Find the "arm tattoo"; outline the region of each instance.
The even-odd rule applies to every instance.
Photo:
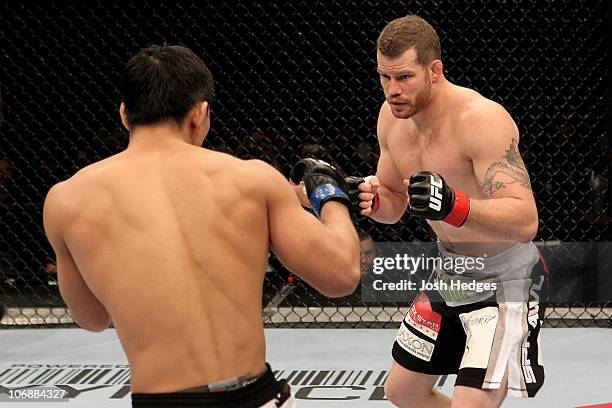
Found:
[[[501,162],[495,162],[489,165],[483,180],[480,186],[485,197],[490,198],[496,192],[506,187],[506,185],[519,183],[522,187],[531,188],[530,179],[522,159],[518,150],[518,144],[517,140],[513,138],[505,154],[505,161]],[[499,173],[505,174],[514,181],[500,181],[495,179]]]

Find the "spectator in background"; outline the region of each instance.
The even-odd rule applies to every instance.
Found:
[[[15,216],[14,211],[16,209],[15,202],[14,191],[11,192],[13,182],[12,181],[13,174],[11,162],[7,159],[0,159],[0,220],[3,220],[8,213]],[[13,266],[15,262],[14,256],[11,249],[15,241],[8,233],[3,231],[2,235],[0,235],[0,279],[2,283],[6,282],[10,279],[14,280],[15,272]],[[6,227],[6,223],[1,226]]]
[[[242,141],[238,149],[238,156],[244,159],[248,159],[259,158],[262,154],[262,145],[265,143],[264,138],[264,133],[260,130],[252,130]]]
[[[561,126],[557,137],[559,144],[560,149],[565,146],[571,146],[573,141],[574,126],[568,122]]]
[[[601,135],[599,139],[595,150],[597,156],[589,176],[590,198],[592,204],[590,217],[593,223],[600,224],[606,224],[610,223],[610,216],[606,214],[606,203],[608,199],[608,185],[609,175],[608,175],[610,164],[612,160],[612,154],[609,148],[609,143],[607,135]]]
[[[363,142],[357,146],[356,152],[359,159],[356,164],[357,168],[355,174],[369,174],[375,172],[377,167],[378,159],[379,155],[378,150],[378,143],[374,147],[371,143]]]
[[[4,108],[1,89],[1,83],[0,85],[0,126],[3,124],[4,120]]]
[[[10,161],[3,159],[0,162],[0,205],[1,205],[5,202],[4,198],[5,198],[6,191],[4,186],[6,181],[10,176]],[[2,94],[0,85],[0,127],[4,121]],[[0,252],[0,275],[4,275],[3,267],[5,262],[3,262],[5,258],[4,253]],[[4,314],[4,305],[0,303],[0,320]],[[4,212],[4,210],[0,207],[0,211]]]
[[[309,157],[320,158],[323,160],[329,156],[327,152],[325,147],[319,143],[313,142],[307,142],[302,145],[301,150],[301,157]]]
[[[7,159],[0,159],[0,204],[5,203],[8,196],[7,186],[11,177],[12,173],[11,164]]]
[[[240,136],[241,127],[239,122],[234,118],[229,118],[222,128],[223,130],[219,131],[225,133],[225,135],[219,138],[226,144],[228,151],[234,154],[237,149],[237,146],[240,146],[242,138]],[[214,143],[213,139],[210,141]]]
[[[574,125],[570,122],[566,122],[559,129],[555,137],[557,151],[552,159],[542,155],[540,159],[545,162],[540,177],[534,177],[535,182],[542,181],[544,189],[537,193],[539,202],[542,203],[542,210],[548,213],[559,211],[560,215],[555,216],[556,222],[563,222],[570,234],[566,239],[579,241],[582,236],[581,228],[576,228],[577,224],[584,220],[587,210],[585,202],[588,196],[588,169],[584,167],[568,166],[567,161],[578,161],[577,154],[579,149],[576,143],[580,140],[576,137]],[[571,186],[570,190],[565,186]]]
[[[55,262],[51,260],[48,259],[45,265],[45,269],[47,273],[56,274],[57,272],[57,266]]]
[[[371,235],[366,232],[359,231],[360,241],[360,265],[362,274],[370,269],[373,264],[374,260],[376,256],[376,249],[375,245],[374,240]]]
[[[300,150],[300,158],[315,158],[326,162],[332,165],[342,172],[345,172],[343,166],[333,159],[327,147],[317,141],[311,141],[303,144]],[[337,154],[333,157],[339,157]]]
[[[549,174],[551,184],[546,186],[546,190],[552,190],[553,193],[560,191],[565,183],[571,179],[577,182],[580,177],[576,173],[576,167],[567,167],[563,161],[553,161],[552,164],[557,166],[556,170],[550,166],[546,174]],[[575,157],[576,151],[575,139],[574,135],[575,131],[574,125],[570,123],[566,123],[561,126],[557,135],[557,140],[558,152],[555,156],[559,157],[568,158]]]
[[[7,211],[4,205],[8,196],[5,186],[10,178],[11,174],[11,169],[10,162],[5,159],[0,159],[0,217]],[[0,277],[4,278],[9,267],[10,262],[8,257],[9,253],[5,251],[4,238],[0,238]],[[4,314],[4,305],[0,303],[0,320]]]
[[[249,133],[247,137],[242,142],[238,149],[237,155],[242,159],[258,159],[266,162],[279,170],[283,169],[278,158],[274,146],[265,138],[264,134],[261,130],[257,129]]]
[[[219,152],[233,155],[234,153],[226,143],[221,143],[217,145],[213,147],[212,146],[212,150]]]

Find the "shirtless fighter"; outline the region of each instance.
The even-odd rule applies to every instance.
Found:
[[[123,76],[123,100],[120,109],[121,120],[131,135],[127,150],[84,168],[69,179],[54,186],[47,195],[44,210],[45,230],[57,256],[57,271],[61,294],[77,324],[88,330],[102,331],[112,320],[131,367],[132,406],[221,407],[291,407],[295,404],[287,384],[276,381],[266,361],[262,317],[262,290],[266,261],[270,246],[287,268],[324,294],[334,298],[352,293],[359,282],[359,239],[349,217],[345,180],[331,166],[314,161],[300,162],[299,176],[311,195],[320,220],[303,210],[285,177],[262,161],[245,161],[200,147],[209,130],[214,92],[212,76],[205,64],[187,48],[176,46],[152,46],[140,51],[128,61]]]
[[[544,310],[538,307],[538,291],[544,283],[536,247],[531,241],[537,232],[538,217],[527,171],[518,150],[519,134],[514,121],[503,107],[472,90],[451,83],[445,79],[438,36],[430,24],[416,16],[407,16],[390,22],[377,39],[377,67],[386,100],[380,109],[377,130],[381,153],[375,176],[368,176],[358,187],[361,213],[383,223],[395,223],[407,211],[413,216],[427,219],[437,237],[441,257],[458,259],[487,255],[483,270],[462,274],[439,267],[434,271],[437,282],[468,281],[496,282],[497,291],[443,290],[420,293],[400,327],[392,352],[394,360],[385,388],[387,397],[399,407],[498,407],[507,394],[518,397],[533,397],[542,385],[544,376],[539,344],[540,321]],[[458,373],[452,399],[432,390],[440,374]]]

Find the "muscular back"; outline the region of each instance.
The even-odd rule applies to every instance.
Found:
[[[226,155],[186,145],[171,151],[127,151],[86,168],[69,180],[67,188],[76,208],[64,232],[65,242],[82,276],[93,293],[110,313],[131,366],[133,391],[160,392],[199,385],[249,372],[255,374],[264,368],[264,344],[261,317],[261,290],[268,249],[268,222],[265,198],[250,175],[251,164]]]

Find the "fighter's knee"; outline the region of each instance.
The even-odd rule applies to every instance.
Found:
[[[418,402],[414,398],[414,394],[411,393],[409,388],[403,387],[397,382],[390,377],[389,377],[385,384],[384,388],[385,394],[388,400],[396,406],[403,408],[416,408],[420,406]]]
[[[397,387],[389,377],[384,386],[384,390],[386,398],[390,401],[396,405],[397,395]]]

